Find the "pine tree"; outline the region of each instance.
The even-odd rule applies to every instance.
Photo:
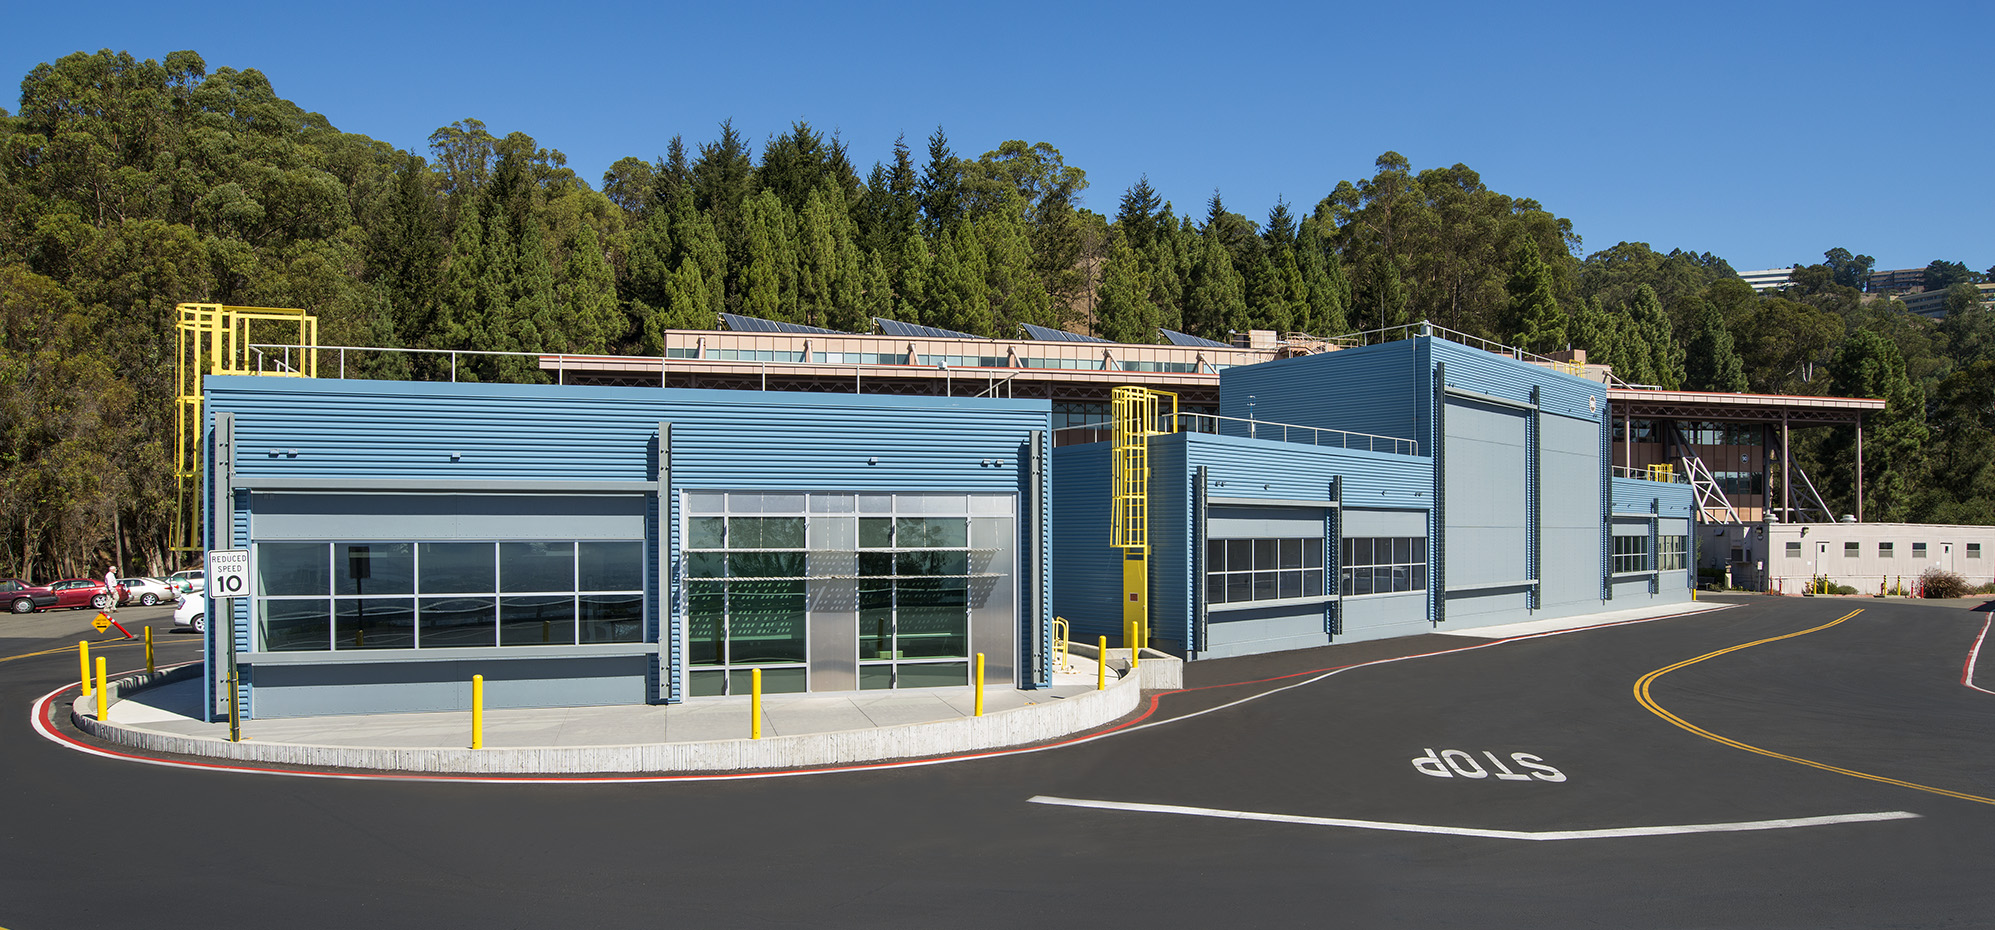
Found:
[[[749,316],[772,320],[798,322],[798,266],[795,245],[795,218],[773,192],[765,191],[745,202],[743,209],[745,262],[740,267],[739,312]]]
[[[968,223],[959,223],[956,227],[945,230],[937,245],[930,283],[931,310],[924,314],[923,324],[974,334],[989,333],[992,328],[992,315],[988,281],[988,264],[978,239]]]
[[[1716,391],[1742,393],[1749,390],[1742,360],[1736,351],[1733,336],[1726,326],[1722,313],[1714,304],[1700,299],[1685,357],[1685,386],[1692,390]]]
[[[623,333],[616,296],[614,276],[594,230],[583,224],[568,248],[568,258],[558,290],[558,306],[566,324],[567,345],[561,351],[599,353],[608,349],[612,340],[620,339]]]
[[[929,160],[920,179],[919,190],[924,216],[924,229],[931,240],[937,239],[944,231],[950,229],[963,214],[963,169],[961,160],[951,152],[946,133],[939,125],[928,141]]]
[[[1929,434],[1925,419],[1925,397],[1907,375],[1904,357],[1896,343],[1870,328],[1853,333],[1837,351],[1831,363],[1832,393],[1838,396],[1880,398],[1888,401],[1885,411],[1866,418],[1864,437],[1864,519],[1896,523],[1906,519],[1924,471],[1924,446]],[[1825,452],[1845,465],[1830,469],[1825,478],[1833,498],[1854,502],[1854,428],[1842,427],[1833,432],[1825,445]]]
[[[1653,383],[1666,390],[1677,390],[1681,388],[1684,375],[1684,349],[1676,342],[1668,316],[1655,292],[1645,284],[1637,288],[1630,310],[1630,317],[1641,333],[1640,345],[1648,352],[1647,372],[1649,380],[1643,383]],[[1632,350],[1624,350],[1621,355],[1633,355]]]
[[[1218,235],[1200,236],[1202,247],[1185,302],[1186,325],[1193,334],[1228,343],[1231,331],[1245,329],[1247,313],[1243,279],[1234,266],[1231,254]]]
[[[1116,342],[1129,343],[1149,343],[1157,340],[1160,313],[1151,299],[1151,283],[1139,254],[1125,237],[1118,236],[1112,244],[1109,258],[1104,267],[1096,318],[1096,335]]]
[[[1527,236],[1521,238],[1508,286],[1514,344],[1531,352],[1545,353],[1565,349],[1568,343],[1567,320],[1557,301],[1551,268],[1542,260],[1535,240]]]
[[[1133,250],[1139,253],[1146,251],[1158,238],[1161,232],[1160,221],[1168,221],[1167,210],[1160,215],[1162,202],[1144,174],[1122,196],[1115,221],[1115,227],[1118,233],[1126,238]]]

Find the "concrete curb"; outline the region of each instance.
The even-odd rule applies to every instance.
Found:
[[[554,774],[714,772],[832,766],[963,754],[1039,742],[1103,726],[1137,710],[1144,690],[1172,690],[1183,687],[1183,660],[1145,649],[1137,676],[1126,675],[1126,650],[1109,650],[1111,664],[1123,657],[1123,673],[1111,678],[1105,690],[1087,692],[1055,701],[964,718],[860,730],[747,739],[606,746],[493,748],[435,747],[397,749],[256,742],[163,734],[96,719],[93,701],[78,698],[71,706],[71,719],[80,730],[102,740],[136,750],[285,765],[454,774]],[[130,676],[108,683],[114,697],[200,674],[198,663],[155,675]],[[1076,654],[1092,655],[1095,649],[1075,644]]]

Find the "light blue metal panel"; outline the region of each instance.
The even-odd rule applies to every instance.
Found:
[[[1647,514],[1653,511],[1663,517],[1689,518],[1694,508],[1692,490],[1688,484],[1656,482],[1633,478],[1614,477],[1612,481],[1613,512],[1619,514]]]
[[[1428,490],[1433,464],[1425,457],[1311,446],[1242,437],[1180,433],[1176,440],[1187,443],[1187,468],[1208,467],[1211,484],[1206,493],[1215,498],[1330,501],[1330,479],[1341,476],[1344,505],[1386,509],[1426,509],[1432,504]]]
[[[1541,547],[1540,606],[1548,609],[1564,604],[1598,605],[1600,598],[1601,559],[1600,422],[1547,416],[1540,418],[1543,480]]]
[[[1052,450],[1051,504],[1054,523],[1051,544],[1051,595],[1053,612],[1069,621],[1074,639],[1092,644],[1098,636],[1108,636],[1112,644],[1120,643],[1122,608],[1121,552],[1108,546],[1111,512],[1111,443],[1060,446]]]
[[[1447,567],[1445,584],[1448,590],[1498,583],[1512,583],[1528,580],[1526,519],[1527,418],[1522,411],[1451,398],[1446,409],[1446,500],[1444,552]],[[1450,615],[1463,608],[1452,595],[1447,608]],[[1453,364],[1447,370],[1452,381],[1455,371]]]
[[[1400,341],[1230,368],[1221,372],[1221,414],[1228,417],[1249,418],[1263,421],[1344,430],[1421,441],[1425,453],[1425,437],[1419,433],[1418,394],[1427,377],[1417,359],[1415,340]]]
[[[237,412],[240,474],[249,479],[297,476],[427,480],[651,480],[650,459],[657,422],[670,419],[685,433],[675,437],[675,480],[683,487],[1017,491],[1019,459],[1031,430],[1050,428],[1049,401],[578,386],[423,383],[216,377],[206,383],[211,410]]]
[[[1594,420],[1606,403],[1605,387],[1598,383],[1469,347],[1440,338],[1422,337],[1429,342],[1434,362],[1446,363],[1449,386],[1522,403],[1530,403],[1532,387],[1538,389],[1541,408],[1543,412]]]

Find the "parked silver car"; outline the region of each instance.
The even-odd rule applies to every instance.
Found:
[[[151,606],[176,600],[179,596],[179,591],[173,586],[162,580],[148,577],[133,577],[119,579],[119,587],[124,591],[119,603]]]

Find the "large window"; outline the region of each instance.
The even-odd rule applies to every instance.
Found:
[[[841,624],[857,623],[829,641],[855,642],[858,685],[862,690],[969,685],[972,616],[998,609],[992,594],[1007,585],[1010,572],[992,570],[993,560],[1010,559],[1015,499],[1010,495],[812,492],[687,492],[684,551],[689,694],[696,696],[748,693],[753,672],[760,668],[765,692],[809,691],[810,631],[829,614]]]
[[[1206,569],[1206,601],[1208,605],[1324,596],[1323,564],[1324,540],[1319,537],[1276,539],[1208,539],[1207,544]]]
[[[1359,537],[1343,539],[1340,584],[1344,596],[1356,596],[1426,590],[1427,566],[1425,537]]]
[[[1644,535],[1614,535],[1612,539],[1612,572],[1617,573],[1645,572],[1649,570],[1648,536]]]
[[[1687,537],[1679,535],[1667,535],[1658,537],[1658,569],[1662,571],[1682,570],[1686,568],[1687,560]],[[1742,549],[1734,548],[1733,562],[1744,562],[1744,557]]]
[[[633,643],[644,640],[644,544],[640,541],[293,542],[257,544],[255,608],[258,648],[267,651],[363,650]]]

